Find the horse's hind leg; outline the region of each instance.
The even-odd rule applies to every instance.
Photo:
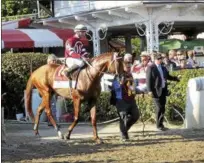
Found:
[[[73,101],[74,105],[74,121],[70,126],[68,129],[68,134],[67,132],[64,136],[64,139],[70,139],[70,136],[72,131],[77,124],[78,122],[79,117],[80,105],[81,107],[81,102],[79,98],[75,98]]]
[[[96,121],[96,106],[97,105],[93,104],[92,103],[90,113],[91,117],[91,121],[93,128],[93,138],[98,144],[102,143],[102,141],[98,136],[97,128]]]
[[[43,110],[45,107],[44,103],[42,102],[44,101],[42,101],[37,110],[37,112],[35,118],[35,122],[34,127],[35,135],[39,135],[38,129],[39,125],[39,120]]]

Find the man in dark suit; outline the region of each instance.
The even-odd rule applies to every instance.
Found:
[[[162,65],[162,58],[161,54],[157,53],[156,55],[155,53],[155,59],[154,63],[150,66],[148,67],[146,75],[147,89],[149,93],[152,97],[156,107],[156,123],[157,129],[161,130],[163,131],[168,129],[163,125],[163,121],[165,112],[166,96],[168,96],[169,93],[167,87],[167,80],[178,81],[179,81],[178,77],[171,76],[165,66]]]

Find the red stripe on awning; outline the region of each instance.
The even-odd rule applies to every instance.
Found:
[[[75,34],[73,30],[71,29],[48,29],[53,32],[60,38],[64,41],[64,45],[66,41],[66,40],[71,37]],[[88,41],[85,37],[84,39],[82,39],[83,44],[86,46],[90,43]]]
[[[4,48],[30,48],[34,47],[34,42],[29,36],[22,32],[18,30],[2,30],[2,39],[4,42]]]
[[[19,28],[24,28],[29,26],[31,22],[31,20],[32,19],[29,18],[25,19],[19,20],[18,25]]]

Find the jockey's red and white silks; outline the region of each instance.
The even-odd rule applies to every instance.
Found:
[[[67,58],[69,57],[74,58],[78,58],[78,59],[82,57],[87,57],[88,54],[85,47],[85,43],[82,41],[84,40],[82,40],[75,35],[74,36],[68,39],[65,44],[65,57]]]

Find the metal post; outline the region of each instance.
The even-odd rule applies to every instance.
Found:
[[[39,0],[37,0],[37,8],[38,14],[38,18],[40,18],[40,5]]]
[[[132,53],[132,49],[131,40],[131,35],[126,35],[125,38],[125,42],[126,52],[128,53]]]
[[[55,17],[54,6],[54,0],[52,0],[50,3],[51,5],[52,17]]]

